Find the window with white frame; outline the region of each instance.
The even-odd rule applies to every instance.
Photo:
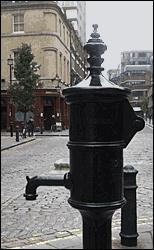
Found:
[[[24,14],[17,14],[19,15],[14,15],[13,18],[13,32],[24,32]]]

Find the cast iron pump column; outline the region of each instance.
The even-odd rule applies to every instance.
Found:
[[[126,97],[131,94],[129,89],[120,87],[105,79],[101,73],[104,69],[100,66],[104,60],[101,56],[105,51],[107,47],[99,37],[97,30],[98,25],[93,25],[94,31],[91,35],[92,39],[89,39],[87,44],[84,47],[90,56],[88,59],[90,73],[88,77],[78,84],[72,87],[63,89],[63,94],[70,109],[69,134],[69,141],[67,145],[70,150],[70,172],[65,177],[65,181],[59,182],[59,180],[52,181],[54,178],[40,180],[41,177],[27,178],[28,182],[25,197],[35,199],[36,197],[36,188],[32,189],[30,186],[31,180],[36,187],[39,186],[39,181],[43,185],[64,185],[70,189],[70,197],[68,201],[71,206],[79,210],[82,216],[83,222],[83,249],[112,249],[111,232],[111,221],[113,213],[127,202],[123,196],[123,150],[128,144],[136,132],[144,129],[144,120],[136,115]]]

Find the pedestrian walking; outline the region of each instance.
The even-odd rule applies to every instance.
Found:
[[[34,126],[34,120],[31,115],[28,122],[28,126],[29,138],[30,136],[30,130],[31,132],[31,136],[33,136]]]
[[[56,128],[55,115],[52,115],[52,131],[55,133]]]

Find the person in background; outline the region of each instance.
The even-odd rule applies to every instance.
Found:
[[[52,122],[51,120],[52,124],[52,131],[55,133],[56,128],[55,115],[52,115]]]
[[[31,115],[28,122],[28,126],[29,138],[30,136],[30,130],[32,132],[31,135],[32,136],[33,136],[34,126],[34,118],[33,120]]]

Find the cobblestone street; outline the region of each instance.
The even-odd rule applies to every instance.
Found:
[[[21,145],[1,152],[1,240],[3,249],[16,248],[26,248],[26,245],[35,244],[44,241],[68,236],[81,233],[82,223],[81,216],[78,210],[71,207],[67,201],[70,195],[68,190],[63,187],[39,187],[37,190],[38,196],[35,201],[26,201],[23,195],[25,192],[26,182],[26,175],[33,177],[37,175],[51,175],[55,173],[64,173],[69,171],[54,170],[54,164],[57,160],[69,157],[69,151],[66,145],[70,137],[46,136],[42,137],[37,136],[37,139]],[[124,166],[131,165],[138,170],[137,179],[137,209],[138,231],[145,231],[145,226],[148,232],[152,229],[153,225],[152,221],[153,217],[153,135],[153,129],[146,126],[143,130],[137,133],[124,151]],[[120,231],[121,209],[118,209],[113,216],[113,237],[118,237]]]

